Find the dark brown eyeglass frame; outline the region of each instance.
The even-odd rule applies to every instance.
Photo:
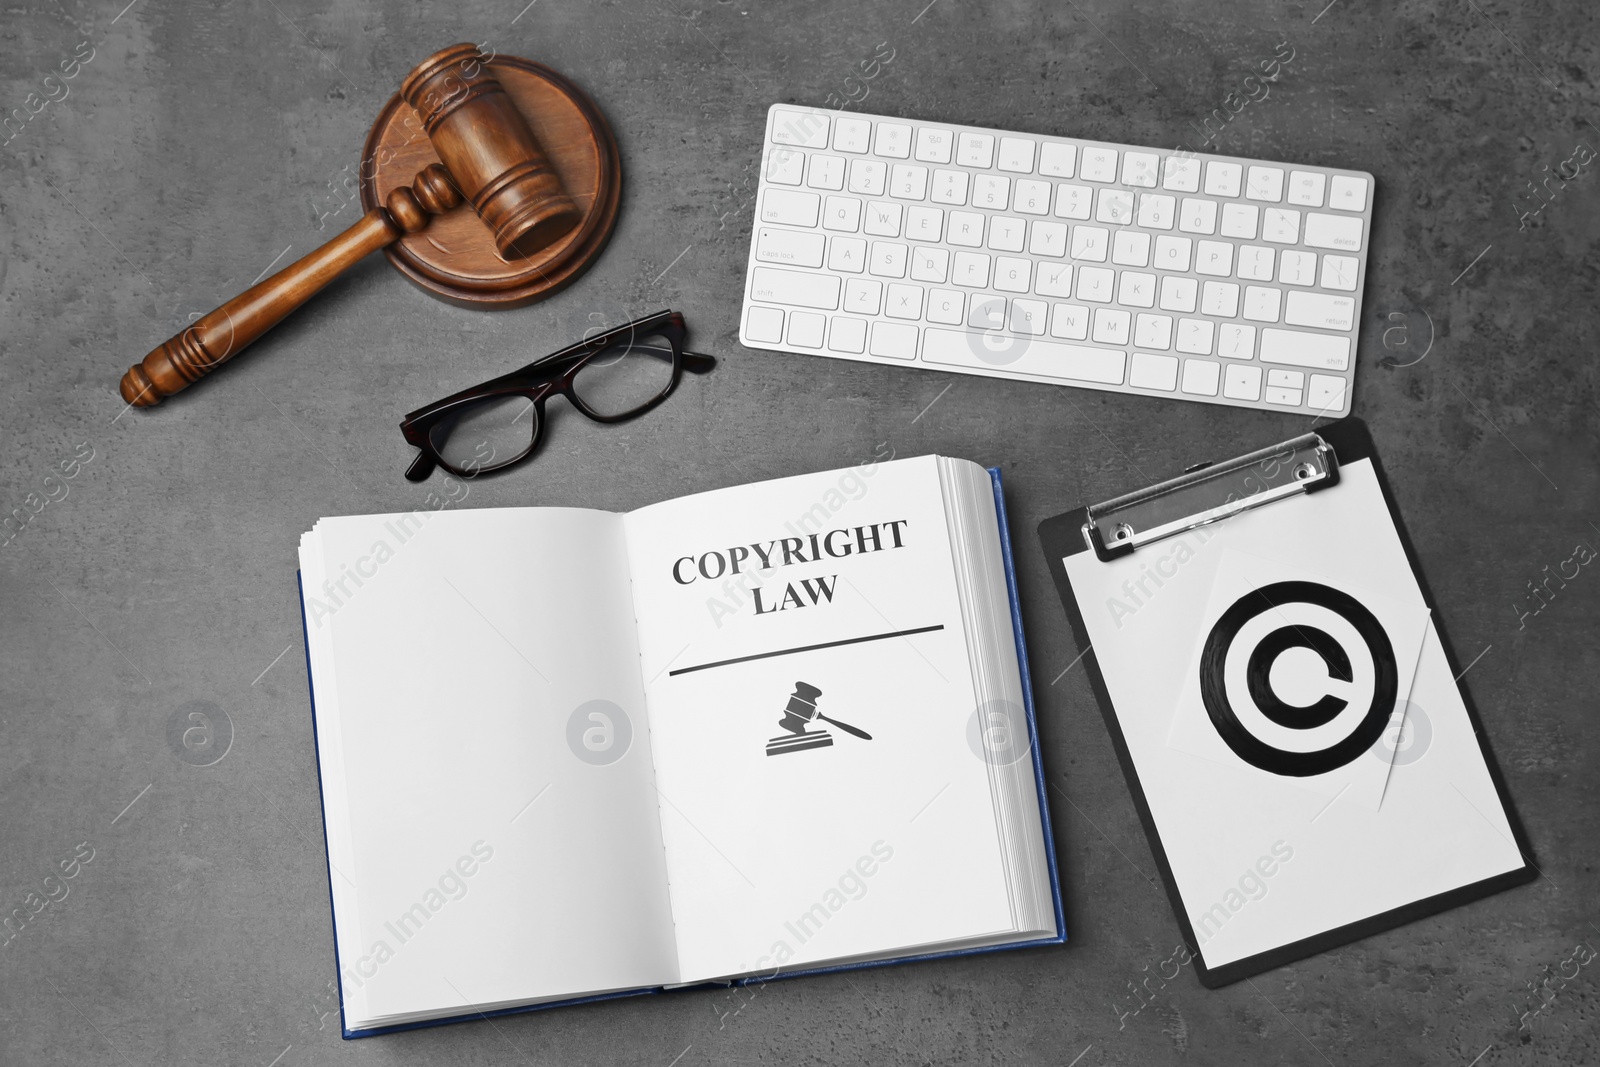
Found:
[[[673,394],[685,369],[700,375],[713,369],[716,358],[683,350],[688,328],[681,313],[665,310],[581,341],[517,370],[434,402],[408,414],[400,425],[406,441],[421,451],[404,475],[410,481],[424,481],[438,466],[463,479],[505,470],[530,458],[543,440],[546,423],[544,405],[553,395],[562,395],[580,412],[597,423],[621,423],[647,413]],[[620,414],[604,415],[591,408],[572,387],[577,375],[598,354],[633,337],[661,336],[671,347],[673,368],[670,379],[660,392],[635,408]],[[460,468],[446,460],[432,441],[432,430],[442,422],[483,401],[514,396],[526,397],[534,406],[534,423],[527,448],[509,459],[473,469]]]

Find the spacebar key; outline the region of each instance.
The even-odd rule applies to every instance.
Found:
[[[758,301],[830,310],[838,309],[839,304],[840,278],[831,275],[815,274],[758,266],[754,271],[750,289],[751,299]]]
[[[1124,381],[1126,353],[1119,350],[1102,349],[1063,344],[1025,336],[1003,337],[1010,344],[1007,349],[992,351],[984,342],[989,335],[929,328],[924,330],[923,359],[928,363],[954,365],[1080,381],[1116,385]]]

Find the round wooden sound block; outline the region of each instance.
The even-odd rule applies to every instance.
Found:
[[[569,196],[584,214],[580,224],[553,244],[524,257],[500,255],[492,233],[468,203],[448,211],[418,233],[407,234],[384,251],[399,272],[435,296],[463,306],[492,309],[521,306],[551,296],[579,276],[599,255],[611,235],[619,211],[621,180],[619,151],[609,124],[590,98],[572,82],[544,65],[520,57],[496,56],[488,64],[527,122]],[[360,194],[366,212],[381,204],[392,190],[408,185],[423,167],[440,162],[413,108],[397,94],[384,106],[363,147]]]

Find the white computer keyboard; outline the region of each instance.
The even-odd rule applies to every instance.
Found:
[[[746,346],[1239,406],[1337,416],[1349,411],[1374,188],[1371,174],[779,105],[769,109],[740,336]]]

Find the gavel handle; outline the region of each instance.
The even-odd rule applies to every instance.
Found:
[[[194,322],[151,352],[122,376],[120,394],[128,404],[147,408],[193,384],[244,349],[355,263],[405,234],[422,230],[433,217],[461,203],[461,196],[444,168],[434,163],[417,174],[411,186],[393,190],[383,206],[373,209],[337,237]]]

